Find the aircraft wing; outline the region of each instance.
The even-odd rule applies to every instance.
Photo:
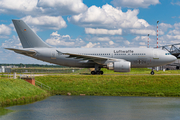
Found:
[[[67,57],[70,58],[81,59],[82,61],[85,60],[90,60],[96,62],[94,63],[102,64],[108,60],[111,61],[122,61],[120,60],[125,61],[127,61],[123,59],[119,59],[113,58],[105,57],[93,55],[86,55],[71,53],[63,53],[57,50],[55,50],[59,53],[58,54],[70,55]]]
[[[81,59],[86,60],[98,60],[96,59],[103,60],[117,60],[115,58],[111,58],[98,56],[92,55],[86,55],[71,53],[63,53],[57,50],[56,51],[60,54],[69,55],[68,59],[69,58]]]
[[[22,49],[8,48],[4,48],[10,50],[11,50],[17,53],[25,55],[32,56],[36,54],[36,51],[32,50],[26,50]]]

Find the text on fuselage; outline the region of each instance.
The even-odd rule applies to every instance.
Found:
[[[114,50],[114,53],[133,53],[135,51],[131,50]]]

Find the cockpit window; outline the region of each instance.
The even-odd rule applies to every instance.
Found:
[[[172,55],[169,53],[165,53],[165,55]]]

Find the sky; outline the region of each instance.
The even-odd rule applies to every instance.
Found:
[[[147,47],[148,35],[149,33],[149,47],[156,47],[157,38],[156,37],[157,21],[159,21],[158,26],[158,39],[159,46],[170,44],[180,43],[180,0],[0,0],[0,63],[4,63],[43,64],[48,64],[48,63],[39,61],[32,58],[17,54],[3,48],[23,48],[12,23],[12,19],[21,19],[25,21],[42,40],[51,46],[59,48],[115,48],[134,47],[143,48]]]

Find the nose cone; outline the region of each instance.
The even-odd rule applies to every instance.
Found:
[[[175,56],[171,55],[168,57],[168,61],[173,62],[177,59]]]
[[[162,65],[164,65],[174,62],[176,59],[177,61],[177,58],[166,51],[162,51],[159,55],[160,55],[159,59],[160,57],[159,61],[160,65],[162,62]]]

